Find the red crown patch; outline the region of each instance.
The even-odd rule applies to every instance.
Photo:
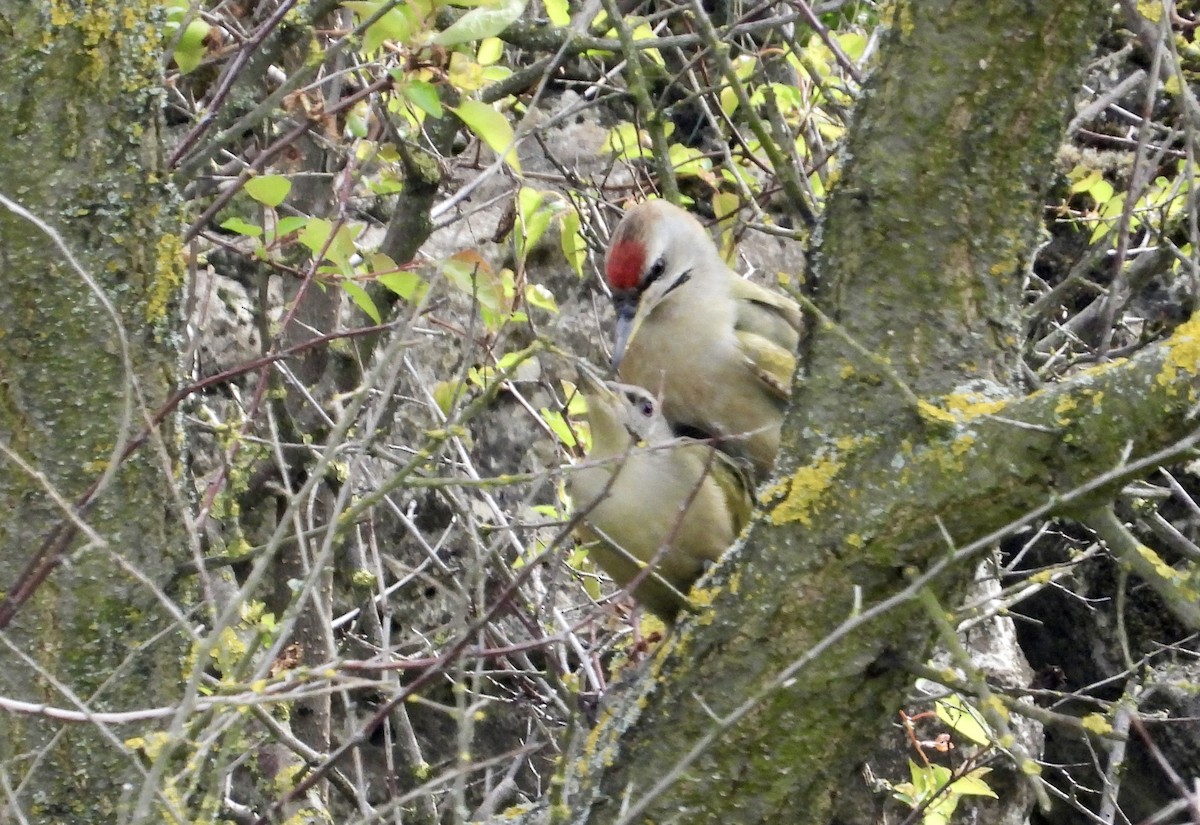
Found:
[[[607,258],[606,269],[606,278],[611,288],[618,290],[634,289],[639,285],[645,265],[645,246],[634,240],[619,240],[611,248]]]

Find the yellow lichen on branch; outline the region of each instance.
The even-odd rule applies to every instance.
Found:
[[[961,420],[965,421],[983,415],[993,414],[999,411],[1008,404],[1008,400],[989,399],[984,394],[973,392],[958,392],[946,396],[941,403],[943,407],[953,413]]]
[[[146,305],[146,319],[152,323],[162,323],[167,319],[171,305],[183,283],[185,272],[184,252],[178,236],[171,234],[163,234],[156,245],[156,258],[154,282],[150,285]]]
[[[947,424],[958,424],[983,415],[993,414],[1004,408],[1009,402],[1005,400],[990,399],[982,394],[974,392],[960,392],[947,395],[940,399],[940,403],[936,404],[923,400],[918,403],[918,411],[923,419],[934,423]]]
[[[807,527],[812,526],[812,518],[822,508],[833,480],[845,464],[833,456],[821,456],[807,466],[798,468],[792,475],[761,493],[764,502],[783,498],[771,511],[770,517],[773,524],[780,525],[791,522],[798,522]]]
[[[1181,371],[1194,376],[1200,372],[1200,312],[1193,314],[1191,319],[1177,329],[1167,343],[1168,351],[1166,358],[1155,380],[1157,384],[1173,395],[1177,393],[1176,381]],[[1194,382],[1189,391],[1189,400],[1196,401],[1197,389]]]

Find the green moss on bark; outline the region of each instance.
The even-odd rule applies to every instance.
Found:
[[[159,138],[161,129],[160,42],[152,17],[159,4],[146,0],[118,2],[48,0],[9,9],[0,34],[0,173],[4,194],[54,228],[95,286],[89,285],[49,237],[18,216],[0,207],[0,330],[0,430],[12,436],[5,444],[44,477],[36,478],[11,461],[0,460],[0,587],[10,589],[65,517],[45,487],[73,503],[113,464],[116,449],[140,430],[146,417],[168,396],[178,357],[164,323],[182,280],[174,201],[162,181]],[[171,621],[154,595],[126,567],[156,582],[185,554],[180,517],[173,512],[172,480],[150,446],[117,470],[109,486],[83,517],[100,541],[74,541],[66,559],[17,614],[7,636],[37,664],[11,662],[0,674],[0,692],[7,696],[75,709],[74,701],[52,683],[50,676],[93,710],[126,710],[167,703],[175,691],[180,651],[175,633],[151,639]],[[0,721],[0,746],[9,772],[15,783],[31,776],[17,801],[35,821],[114,822],[124,783],[137,776],[134,753],[89,726],[5,715]],[[115,320],[94,290],[102,292],[116,312]],[[168,455],[175,447],[169,434],[163,441]]]

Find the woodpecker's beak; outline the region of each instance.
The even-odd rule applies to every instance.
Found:
[[[580,362],[577,370],[579,386],[585,395],[590,395],[603,396],[612,394],[602,378],[598,375],[590,365]]]
[[[621,423],[620,400],[617,394],[599,375],[591,366],[580,362],[577,372],[579,388],[587,403],[587,419],[591,427],[593,450],[599,445],[608,445],[613,449],[619,449],[626,432]]]
[[[614,304],[617,314],[614,337],[614,344],[612,358],[612,367],[614,371],[618,369],[633,331],[638,302],[638,294],[631,292],[614,293]]]
[[[603,406],[607,411],[609,417],[616,418],[618,409],[620,405],[618,394],[614,389],[615,385],[604,380],[596,369],[585,363],[580,363],[577,370],[579,389],[587,400],[589,411],[598,406]]]

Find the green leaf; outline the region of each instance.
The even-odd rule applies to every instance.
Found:
[[[377,324],[382,323],[381,316],[375,304],[369,295],[361,286],[354,282],[346,280],[341,282],[341,285],[359,307]]]
[[[539,409],[539,413],[545,422],[563,444],[569,447],[576,447],[577,443],[572,429],[560,412],[543,407]]]
[[[512,75],[512,69],[507,66],[501,65],[491,65],[483,68],[481,75],[488,83],[495,83],[506,79]]]
[[[304,226],[298,237],[298,241],[310,250],[314,255],[320,254],[326,246],[332,231],[332,224],[329,220],[313,218],[306,221]]]
[[[712,170],[712,161],[700,149],[685,146],[677,143],[671,143],[668,149],[668,158],[678,176],[702,176]]]
[[[1115,191],[1113,185],[1106,180],[1101,179],[1090,188],[1088,192],[1097,204],[1103,204],[1108,202],[1114,197]]]
[[[504,115],[489,105],[479,101],[467,99],[452,109],[468,128],[494,151],[499,155],[503,155],[509,166],[516,172],[521,173],[515,150],[513,129]]]
[[[259,226],[247,222],[238,217],[232,217],[221,223],[220,227],[244,236],[255,237],[262,235],[263,229]]]
[[[529,305],[555,313],[559,311],[555,298],[552,292],[543,285],[537,284],[527,284],[525,291],[525,300]]]
[[[519,214],[526,217],[530,216],[536,212],[542,205],[545,200],[545,193],[541,191],[528,187],[523,187],[519,190],[517,203]]]
[[[957,694],[952,694],[935,702],[935,710],[939,719],[961,736],[978,745],[989,745],[994,738],[983,716],[974,708],[968,704]]]
[[[548,17],[553,26],[561,28],[567,26],[571,22],[568,0],[543,0],[543,5],[546,11]]]
[[[1099,713],[1091,713],[1083,717],[1081,722],[1084,729],[1094,734],[1102,736],[1111,734],[1113,730],[1112,725],[1104,715]]]
[[[346,132],[353,137],[361,139],[366,138],[369,133],[367,116],[368,112],[367,106],[359,106],[353,107],[346,115]]]
[[[173,56],[178,67],[183,74],[188,74],[197,68],[203,60],[207,53],[205,42],[210,30],[209,24],[199,19],[193,19],[186,26],[175,47]],[[178,22],[172,26],[169,22],[165,29],[172,34],[178,30]]]
[[[527,0],[501,0],[490,6],[482,6],[472,9],[432,39],[433,44],[443,46],[451,46],[495,36],[506,29],[520,17],[525,8]]]
[[[989,786],[983,778],[992,770],[986,767],[981,767],[974,770],[954,781],[950,787],[951,792],[961,795],[986,796],[993,798],[998,798],[997,794]]]
[[[733,59],[734,76],[748,86],[753,85],[752,80],[756,74],[760,72],[762,68],[761,59],[756,55],[743,54]]]
[[[410,270],[397,268],[385,254],[375,253],[371,258],[371,264],[370,269],[379,283],[393,293],[405,301],[411,303],[418,303],[424,299],[429,290],[429,284],[427,280],[416,272]],[[387,266],[380,264],[377,259],[387,259]]]
[[[274,237],[277,239],[285,237],[304,228],[307,224],[310,218],[299,216],[289,216],[280,219],[276,224]]]
[[[404,300],[411,302],[416,302],[421,300],[428,289],[428,285],[426,281],[414,272],[404,271],[381,274],[377,279],[381,284]]]
[[[516,367],[528,360],[531,356],[530,350],[519,350],[506,353],[499,358],[496,365],[496,369],[506,375],[512,374]]]
[[[468,369],[466,376],[469,383],[480,389],[486,389],[496,378],[496,370],[487,365],[477,367],[473,366]]]
[[[279,206],[287,196],[291,188],[291,182],[288,178],[278,175],[266,175],[254,177],[247,181],[244,188],[251,197],[262,204],[273,208]]]
[[[573,418],[580,418],[586,414],[586,398],[577,388],[575,384],[565,380],[560,381],[562,388],[564,397],[568,399],[567,404],[567,414]]]
[[[434,118],[442,118],[444,111],[436,87],[432,84],[425,81],[415,80],[408,82],[403,88],[403,95],[418,108]]]
[[[405,13],[405,6],[401,5],[391,9],[364,32],[363,51],[367,53],[375,52],[385,41],[407,42],[411,38],[413,31],[412,23]],[[355,16],[356,23],[360,24],[374,15],[384,4],[383,0],[347,0],[341,5],[351,10]]]
[[[592,441],[590,427],[586,420],[579,414],[573,416],[575,433],[580,444],[585,454],[591,452]]]
[[[712,201],[712,206],[714,214],[718,220],[720,229],[720,251],[722,258],[729,264],[733,264],[735,257],[735,239],[734,235],[735,219],[740,203],[740,198],[732,192],[714,194]]]
[[[496,37],[487,37],[480,43],[476,58],[477,62],[483,66],[489,66],[498,62],[503,56],[503,50],[504,46],[503,41]]]
[[[1095,243],[1104,237],[1117,226],[1121,214],[1124,208],[1123,197],[1117,196],[1099,205],[1098,214],[1099,218],[1090,239],[1090,243]],[[1130,219],[1129,229],[1134,230],[1139,222],[1135,213]]]
[[[350,267],[350,258],[355,255],[357,250],[354,240],[355,230],[348,225],[341,225],[334,237],[334,241],[326,252],[326,258],[344,268]]]
[[[369,269],[374,275],[379,276],[397,272],[399,268],[391,257],[384,253],[376,251],[368,256],[367,261]]]
[[[519,224],[515,232],[517,256],[519,260],[525,261],[529,250],[535,246],[544,234],[549,225],[553,212],[551,208],[545,205],[545,193],[523,186],[518,195],[518,210]]]
[[[434,386],[433,395],[435,401],[443,414],[449,415],[454,405],[464,390],[463,384],[457,381],[441,381]]]
[[[354,240],[349,226],[341,225],[333,235],[333,224],[326,219],[308,219],[298,238],[299,242],[312,251],[314,255],[323,255],[323,260],[328,260],[344,268],[348,267],[350,258],[355,252]]]
[[[933,791],[940,787],[941,783],[938,782],[935,773],[936,766],[923,766],[910,759],[909,765],[912,782],[918,798],[923,798]]]
[[[604,151],[625,159],[649,156],[646,144],[650,143],[648,137],[643,144],[643,135],[633,123],[623,122],[610,130],[605,140]]]
[[[922,825],[948,825],[958,802],[958,797],[939,797],[926,811],[922,818]]]
[[[713,196],[712,203],[714,214],[718,221],[723,224],[732,219],[737,213],[740,203],[739,195],[728,193],[718,193]]]
[[[523,261],[528,254],[529,249],[533,248],[540,241],[548,227],[553,216],[553,210],[542,208],[523,221],[524,229],[519,245],[519,255]]]
[[[581,220],[578,211],[571,207],[562,217],[560,236],[561,247],[565,257],[577,276],[583,277],[583,268],[586,258],[586,243],[581,230]]]
[[[860,59],[865,52],[869,40],[863,32],[846,32],[835,35],[835,39],[844,54],[852,61],[856,61]]]
[[[642,19],[631,31],[631,36],[634,41],[652,40],[656,40],[658,37],[653,28],[649,23]],[[653,60],[661,66],[665,66],[665,61],[658,49],[646,49],[639,52]]]
[[[443,261],[441,271],[454,286],[464,293],[476,299],[483,308],[494,311],[504,308],[503,286],[488,264],[474,250],[464,250]]]
[[[722,88],[719,93],[718,100],[720,109],[728,116],[732,116],[736,111],[740,103],[737,94],[732,88],[727,86]]]
[[[458,51],[453,51],[450,57],[450,64],[447,74],[448,83],[463,96],[482,88],[486,83],[484,76],[484,68],[477,63],[473,57]]]
[[[770,83],[769,87],[775,98],[777,104],[785,115],[795,115],[804,108],[804,101],[798,88],[794,85],[778,83]]]
[[[499,274],[499,278],[502,289],[503,296],[511,303],[516,294],[516,287],[515,289],[516,277],[514,271],[508,268],[502,268]]]
[[[404,187],[402,182],[386,171],[381,171],[380,177],[369,179],[365,181],[368,190],[374,194],[379,195],[388,195],[397,193],[403,191]]]
[[[1070,192],[1075,193],[1088,192],[1092,186],[1103,179],[1102,171],[1096,170],[1089,170],[1081,166],[1077,166],[1069,173],[1069,177],[1078,178],[1070,185]]]

